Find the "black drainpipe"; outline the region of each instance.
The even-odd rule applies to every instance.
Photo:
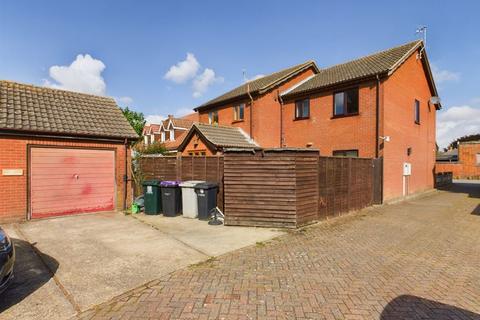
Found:
[[[128,178],[128,139],[125,139],[124,145],[125,147],[125,169],[123,178],[124,182],[124,193],[123,206],[123,210],[127,210],[127,198]]]
[[[379,158],[379,123],[380,105],[379,98],[380,94],[379,93],[380,81],[378,73],[376,76],[376,115],[375,134],[376,132],[375,141],[376,146],[375,151],[375,158]]]
[[[278,99],[278,100],[280,103],[280,146],[278,147],[282,148],[283,146],[283,107],[284,103],[279,91],[277,91]]]

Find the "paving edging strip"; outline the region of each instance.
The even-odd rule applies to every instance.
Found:
[[[48,264],[43,257],[40,251],[30,240],[24,233],[20,228],[18,224],[14,224],[14,229],[23,240],[29,243],[33,251],[48,271],[55,283],[69,303],[71,304],[77,314],[82,312],[81,308],[75,300],[73,296],[63,285],[55,273]]]

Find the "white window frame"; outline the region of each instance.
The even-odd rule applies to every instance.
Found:
[[[152,145],[155,141],[154,138],[154,134],[151,134],[150,137],[150,142]]]
[[[148,135],[145,135],[144,138],[144,142],[147,146],[148,144]]]
[[[165,131],[161,131],[161,142],[165,142]]]
[[[174,129],[170,129],[170,141],[174,141],[175,140]]]
[[[477,153],[476,156],[476,165],[479,166],[480,166],[480,153]]]

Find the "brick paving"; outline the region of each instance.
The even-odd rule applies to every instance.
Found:
[[[480,184],[458,185],[450,192],[443,191],[418,199],[398,204],[374,208],[295,231],[274,240],[236,251],[199,265],[180,270],[79,315],[80,319],[389,319],[480,319]]]

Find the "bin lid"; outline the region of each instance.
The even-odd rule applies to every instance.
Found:
[[[144,181],[143,181],[142,185],[145,186],[156,186],[160,185],[160,180],[146,180]]]
[[[180,187],[190,188],[194,188],[197,184],[201,183],[205,183],[205,181],[197,180],[187,180],[189,181],[185,181],[179,184]]]
[[[213,182],[203,182],[195,185],[195,188],[196,190],[203,189],[205,190],[208,189],[218,188],[218,184]]]
[[[162,181],[160,184],[161,187],[177,187],[179,185],[179,181]]]

